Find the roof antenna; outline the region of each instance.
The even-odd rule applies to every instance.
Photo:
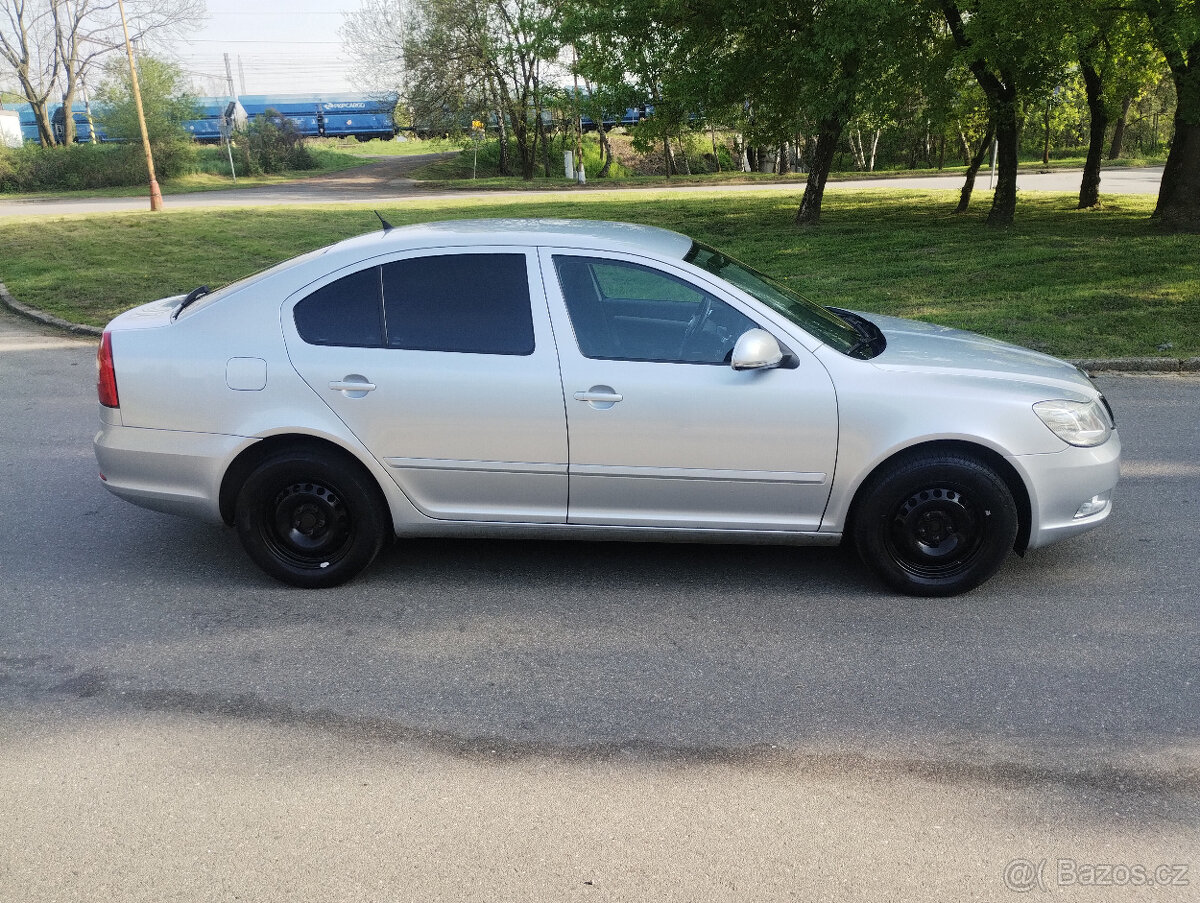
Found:
[[[376,210],[375,214],[382,224],[383,230],[385,234],[395,227],[391,224]]]

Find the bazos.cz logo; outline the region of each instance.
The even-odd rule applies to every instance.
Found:
[[[1003,869],[1002,878],[1005,887],[1014,893],[1048,892],[1053,888],[1080,887],[1189,887],[1190,863],[1148,865],[1137,863],[1089,863],[1067,858],[1056,859],[1052,866],[1047,859],[1018,858],[1008,862]]]

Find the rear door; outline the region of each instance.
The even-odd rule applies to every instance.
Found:
[[[339,272],[291,298],[284,305],[282,319],[289,355],[300,376],[389,470],[414,504],[428,516],[440,519],[550,523],[566,520],[567,458],[564,408],[556,354],[534,250],[503,248],[436,249],[399,255]]]

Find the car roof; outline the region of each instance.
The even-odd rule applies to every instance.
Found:
[[[681,259],[690,249],[693,241],[682,234],[657,227],[597,220],[544,218],[537,219],[499,218],[492,219],[451,220],[396,227],[352,238],[333,246],[329,250],[361,253],[363,257],[400,250],[481,245],[551,246],[654,254],[670,259]]]

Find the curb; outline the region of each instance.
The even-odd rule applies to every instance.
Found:
[[[1070,362],[1088,372],[1111,371],[1133,373],[1193,373],[1200,372],[1200,357],[1178,359],[1166,358],[1128,358],[1071,360]]]
[[[78,335],[100,338],[103,332],[101,328],[73,323],[52,315],[29,307],[17,301],[8,291],[4,284],[0,281],[0,303],[14,312],[42,324]]]
[[[1067,361],[1089,373],[1104,372],[1120,372],[1153,374],[1176,373],[1200,373],[1200,356],[1182,359],[1160,358],[1072,359]],[[103,332],[102,328],[73,323],[27,306],[17,301],[7,290],[4,284],[0,281],[0,302],[14,312],[45,325],[79,335],[100,337]]]

